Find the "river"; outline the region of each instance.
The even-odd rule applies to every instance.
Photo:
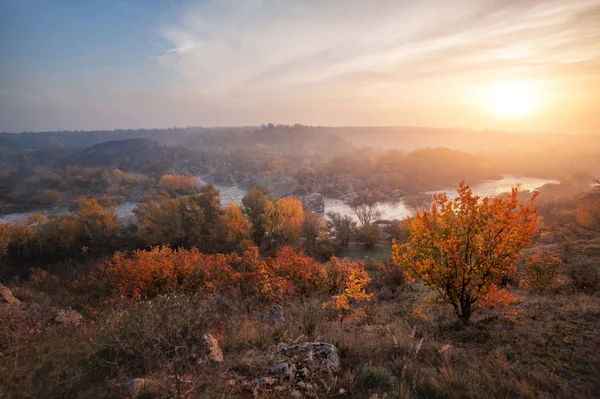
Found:
[[[546,179],[527,177],[505,176],[501,179],[485,181],[471,187],[475,195],[492,197],[503,193],[510,192],[511,188],[519,185],[522,190],[528,190],[532,191],[550,183],[558,183],[558,181]],[[383,219],[403,219],[411,215],[422,201],[424,195],[403,200],[382,203],[379,207]],[[7,223],[14,223],[23,220],[36,213],[48,216],[67,213],[69,212],[65,206],[60,208],[42,209],[26,212],[16,213],[0,216],[0,222]],[[221,201],[223,205],[234,203],[240,203],[246,191],[235,186],[215,186],[221,191]],[[341,199],[325,198],[325,212],[335,211],[345,215],[354,216],[350,208]],[[132,210],[138,203],[129,201],[116,205],[117,215],[122,221],[132,215]],[[450,198],[454,198],[456,194],[455,187],[434,192],[447,192]],[[425,194],[431,195],[433,191]],[[416,197],[416,201],[410,200]]]

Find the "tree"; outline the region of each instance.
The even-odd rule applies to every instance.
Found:
[[[436,194],[430,211],[422,211],[406,221],[410,235],[407,244],[401,245],[393,242],[393,259],[395,264],[405,269],[410,277],[421,279],[427,286],[438,291],[441,301],[453,305],[456,316],[467,324],[474,310],[487,306],[506,306],[516,299],[506,290],[497,287],[502,277],[515,271],[514,263],[518,258],[520,250],[529,245],[536,231],[537,209],[533,203],[537,195],[533,195],[528,204],[523,205],[518,202],[516,188],[507,196],[494,199],[476,197],[467,185],[461,183],[458,190],[458,197],[451,202],[445,194]]]
[[[348,204],[359,220],[362,226],[370,225],[374,221],[382,216],[381,212],[377,207],[380,200],[380,196],[379,192],[366,190],[361,192],[354,198]]]
[[[229,246],[240,249],[244,249],[248,246],[251,234],[251,225],[249,219],[244,215],[241,206],[234,204],[230,204],[224,208],[224,221],[226,232],[227,241]]]
[[[158,184],[160,188],[168,192],[171,196],[184,195],[194,194],[200,190],[200,185],[196,178],[192,176],[184,175],[174,175],[166,174],[161,177]]]
[[[358,228],[357,232],[357,236],[358,240],[365,248],[370,249],[374,248],[376,246],[382,235],[382,231],[377,224],[368,224]]]
[[[138,235],[145,245],[165,245],[191,247],[198,243],[198,239],[202,234],[202,230],[204,223],[204,213],[202,208],[188,197],[179,197],[175,198],[158,198],[152,199],[140,204],[134,208],[133,212],[138,220]]]
[[[112,206],[106,207],[102,207],[95,199],[80,199],[77,203],[77,211],[75,217],[75,222],[78,235],[83,241],[86,246],[91,246],[95,249],[100,249],[106,246],[113,247],[115,240],[121,229],[121,225]]]
[[[252,226],[252,233],[253,239],[256,245],[260,245],[265,235],[264,215],[268,204],[274,200],[272,196],[265,188],[254,188],[246,193],[243,198],[242,201],[244,212],[248,217]]]
[[[225,244],[226,240],[226,234],[224,220],[224,212],[220,202],[220,192],[211,184],[203,186],[200,190],[199,194],[190,196],[190,200],[202,210],[204,216],[201,226],[201,233],[197,240],[196,246],[201,250],[205,252],[219,252]]]
[[[282,198],[273,203],[268,203],[265,210],[264,219],[266,235],[269,241],[270,246],[278,244],[288,244],[292,245],[297,243],[300,237],[304,220],[303,205],[299,199],[287,197],[288,198]]]
[[[346,215],[342,216],[339,212],[328,212],[327,215],[328,219],[327,224],[328,227],[332,232],[333,239],[341,246],[347,247],[352,236],[355,233],[357,224],[350,216]]]
[[[332,253],[331,243],[329,240],[327,227],[320,215],[312,211],[308,210],[304,212],[304,221],[302,227],[302,236],[304,239],[304,246],[307,252],[312,256],[326,257],[324,258],[328,260]]]

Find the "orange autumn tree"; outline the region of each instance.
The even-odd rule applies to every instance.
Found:
[[[534,203],[536,192],[527,205],[519,204],[516,187],[506,196],[493,199],[476,197],[467,185],[461,182],[456,199],[450,201],[446,194],[435,194],[431,210],[418,212],[406,221],[410,235],[407,243],[403,245],[393,242],[393,259],[395,264],[405,269],[410,277],[422,280],[424,284],[437,291],[442,302],[451,304],[458,318],[467,324],[474,310],[485,307],[505,307],[516,301],[510,292],[498,286],[504,276],[515,271],[514,263],[518,258],[520,250],[529,245],[536,231],[537,209]]]
[[[200,184],[196,178],[192,176],[184,175],[176,175],[166,174],[161,177],[158,184],[159,188],[168,192],[171,196],[186,195],[197,193],[200,189]]]
[[[292,244],[297,243],[300,237],[304,220],[303,206],[301,201],[296,198],[286,197],[273,202],[268,202],[265,207],[264,222],[266,232],[266,236],[271,247],[281,244],[294,245]]]

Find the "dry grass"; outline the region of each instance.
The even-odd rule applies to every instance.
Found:
[[[451,309],[429,302],[432,294],[426,287],[392,289],[382,282],[372,285],[377,297],[366,318],[346,323],[342,332],[334,311],[321,307],[326,298],[316,297],[283,303],[284,323],[260,320],[262,312],[241,296],[164,296],[148,302],[136,303],[118,301],[92,311],[81,306],[86,319],[80,327],[61,326],[50,321],[53,309],[74,304],[71,296],[53,292],[47,294],[36,288],[12,287],[15,295],[24,302],[20,307],[0,306],[0,398],[89,398],[122,397],[127,393],[123,385],[133,378],[149,378],[156,382],[148,397],[228,398],[256,396],[270,398],[289,398],[292,387],[279,382],[273,386],[260,386],[256,380],[269,375],[280,346],[305,341],[322,341],[336,344],[342,362],[340,372],[327,376],[312,376],[313,394],[322,398],[591,398],[600,396],[600,296],[571,284],[558,293],[534,294],[518,290],[520,314],[508,317],[489,311],[475,312],[472,325],[465,327],[457,323]],[[588,242],[572,246],[565,267],[575,267],[584,259],[597,271],[598,243]],[[203,360],[199,342],[206,331],[219,340],[225,359],[223,363],[215,364]]]

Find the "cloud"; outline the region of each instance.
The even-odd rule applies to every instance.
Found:
[[[159,58],[159,65],[177,72],[182,80],[182,88],[218,98],[240,100],[241,93],[262,97],[272,91],[288,96],[319,94],[326,88],[336,89],[340,93],[357,95],[357,85],[372,93],[374,87],[391,86],[397,89],[414,85],[414,80],[421,78],[423,87],[427,89],[427,81],[448,77],[447,88],[462,69],[470,71],[471,79],[479,73],[486,76],[502,75],[507,71],[527,73],[549,65],[584,62],[600,57],[600,8],[595,0],[555,1],[455,1],[451,2],[426,0],[418,3],[406,1],[305,1],[211,0],[186,11],[178,25],[162,28],[161,35],[173,44],[173,49]]]

